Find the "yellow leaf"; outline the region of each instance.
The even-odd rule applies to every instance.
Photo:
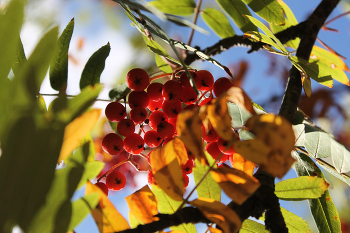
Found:
[[[132,214],[140,221],[145,224],[158,220],[159,219],[153,216],[157,214],[158,214],[157,205],[156,199],[154,195],[151,191],[148,185],[144,186],[144,187],[130,195],[125,198]]]
[[[310,77],[308,76],[304,78],[302,76],[302,85],[304,89],[305,94],[309,97],[311,97],[312,90]]]
[[[113,204],[109,200],[102,190],[90,182],[87,182],[86,189],[86,194],[98,192],[99,194],[99,202],[95,209],[92,210],[91,213],[98,227],[100,233],[105,232],[113,232],[125,230],[130,229],[129,225],[127,221],[115,208]]]
[[[255,178],[248,175],[242,171],[233,168],[227,167],[222,167],[211,170],[211,174],[213,178],[220,186],[227,195],[236,203],[240,205],[245,201],[257,190],[260,185],[259,181]]]
[[[345,71],[350,71],[348,67],[342,59],[337,55],[329,51],[318,46],[313,46],[313,47],[310,58],[315,59],[320,58],[318,59],[322,59],[326,61],[332,66],[334,66],[334,65],[338,68]],[[332,62],[328,60],[328,59],[332,59]]]
[[[179,137],[188,149],[194,155],[200,160],[202,164],[207,165],[208,162],[204,153],[202,141],[201,121],[199,117],[199,108],[193,108],[195,109],[187,110],[183,111],[178,114],[176,126]]]
[[[236,104],[244,108],[253,115],[256,115],[256,113],[253,107],[253,105],[251,100],[249,97],[241,88],[237,87],[231,87],[226,93],[226,99],[231,102]]]
[[[215,102],[207,106],[207,112],[208,118],[211,123],[213,127],[221,138],[226,140],[227,141],[231,141],[233,136],[232,134],[231,125],[231,118],[229,114],[228,109],[226,97],[227,96],[223,95],[218,98],[217,98]]]
[[[197,207],[207,219],[219,225],[222,231],[222,232],[227,233],[237,232],[240,228],[242,223],[238,215],[231,209],[227,206],[213,199],[200,197],[200,198],[190,202],[190,204]]]
[[[237,153],[234,153],[233,156],[231,166],[232,164],[232,167],[238,170],[242,171],[250,176],[252,176],[254,171],[255,165],[256,164],[251,161],[244,158],[244,157]]]
[[[177,158],[180,166],[186,164],[188,160],[188,156],[187,151],[185,145],[179,138],[175,138],[167,143],[164,148],[167,152],[168,153],[175,153],[175,155]]]
[[[184,184],[183,178],[181,170],[176,153],[174,153],[172,145],[171,147],[166,145],[165,147],[159,147],[153,151],[150,155],[150,161],[152,169],[157,185],[167,194],[173,199],[179,201],[183,200]]]
[[[271,151],[271,150],[261,139],[257,138],[253,138],[253,139],[241,141],[236,141],[234,144],[234,150],[248,160],[252,161],[253,162],[258,165],[265,164],[268,162],[268,156]]]
[[[92,130],[98,120],[101,113],[101,109],[91,109],[90,111],[86,112],[80,116],[75,119],[66,126],[64,136],[64,140],[61,148],[60,155],[58,161],[58,163],[67,158],[73,151],[75,149],[80,145],[81,140],[83,140],[88,133]]]

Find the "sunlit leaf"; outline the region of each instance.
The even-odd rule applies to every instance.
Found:
[[[247,219],[242,223],[242,227],[239,232],[240,233],[268,233],[271,231],[266,230],[264,225],[255,221],[248,219]]]
[[[268,163],[268,157],[271,152],[271,150],[261,139],[257,138],[252,138],[254,139],[239,141],[235,142],[234,145],[235,151],[241,155],[245,158],[259,165],[266,164]]]
[[[155,53],[155,58],[156,64],[159,69],[165,73],[172,73],[173,70],[172,69],[170,65],[164,60],[165,58],[163,59],[160,55],[156,54]]]
[[[213,8],[207,8],[201,11],[201,15],[204,21],[219,37],[224,38],[231,37],[235,35],[235,33],[233,29],[225,15],[221,12]]]
[[[116,209],[111,201],[107,197],[101,189],[89,182],[87,182],[86,187],[86,194],[95,193],[97,192],[99,195],[99,202],[95,209],[93,209],[91,213],[97,225],[100,232],[113,232],[125,230],[130,228],[128,223],[125,219]]]
[[[130,227],[133,229],[137,227],[138,225],[143,224],[143,223],[139,221],[131,211],[129,211],[129,219]]]
[[[256,165],[251,161],[244,158],[244,157],[237,153],[235,153],[231,156],[233,156],[231,166],[232,164],[232,167],[245,173],[250,176],[252,176],[254,171],[254,169]]]
[[[281,7],[276,0],[243,0],[243,2],[247,4],[257,15],[264,19],[268,22],[273,24],[282,25],[286,22],[285,21]]]
[[[241,88],[237,87],[231,87],[226,93],[226,99],[231,102],[236,104],[246,109],[247,111],[253,115],[256,115],[256,113],[253,107],[252,101],[251,100],[247,94]]]
[[[230,0],[216,0],[218,3],[222,8],[234,21],[237,25],[243,32],[250,31],[258,31],[257,27],[253,24],[245,17],[242,15],[251,15],[250,11],[249,10],[246,5],[242,1]]]
[[[245,201],[258,189],[260,185],[259,181],[255,178],[248,175],[242,171],[233,168],[227,167],[222,167],[211,170],[211,174],[213,178],[220,186],[227,195],[236,203],[240,205]]]
[[[100,77],[105,67],[105,62],[110,52],[110,46],[109,41],[107,44],[103,46],[95,52],[94,52],[85,65],[80,80],[80,88],[81,90],[87,86],[91,85],[92,87],[96,84],[100,83]]]
[[[195,2],[192,0],[155,0],[148,3],[151,5],[157,8],[161,11],[165,13],[177,15],[190,15],[194,13],[194,10],[196,6]]]
[[[248,38],[256,42],[262,42],[272,46],[263,46],[263,48],[272,53],[277,53],[280,55],[284,55],[279,51],[273,49],[274,46],[276,49],[279,49],[279,45],[278,44],[274,42],[274,40],[267,36],[259,32],[252,31],[248,31],[244,33],[243,39]],[[286,55],[288,54],[284,54]]]
[[[347,76],[344,71],[336,67],[325,60],[321,59],[310,59],[310,62],[316,62],[320,68],[320,69],[324,70],[329,73],[332,77],[334,79],[345,85],[349,86],[349,80]]]
[[[333,232],[341,232],[341,226],[340,222],[339,215],[328,190],[327,189],[320,198],[316,199],[310,199],[309,202],[312,214],[316,223],[317,227],[320,232],[332,233]],[[304,154],[298,153],[293,152],[294,156],[298,160],[295,164],[295,168],[298,176],[317,176],[325,180],[325,178],[322,172],[312,160],[312,159]]]
[[[339,174],[337,170],[332,166],[330,164],[326,163],[321,160],[317,160],[317,164],[320,166],[325,170],[337,178],[341,180],[350,186],[350,177],[348,175],[344,174]]]
[[[130,209],[130,212],[140,221],[145,224],[150,223],[157,220],[159,218],[154,217],[154,215],[158,214],[157,205],[157,203],[154,195],[151,191],[149,187],[147,185],[130,195],[125,198]]]
[[[324,191],[328,189],[329,184],[322,179],[315,176],[303,176],[296,178],[288,179],[277,183],[275,187],[275,193],[278,198],[284,200],[288,200],[292,201],[319,198],[324,192]]]
[[[109,92],[109,97],[110,99],[115,101],[123,97],[127,97],[125,96],[131,91],[129,87],[127,86],[126,82],[122,82],[124,83],[119,84]]]
[[[83,138],[90,132],[95,125],[101,113],[101,109],[92,109],[74,120],[66,126],[64,137],[64,139],[61,150],[60,156],[58,162],[65,159],[80,143]]]
[[[293,125],[293,129],[295,134],[296,142],[295,141],[295,146],[299,146],[304,147],[305,143],[305,125],[303,124],[296,124],[298,125]]]
[[[50,75],[50,81],[51,87],[55,90],[59,91],[66,90],[67,85],[68,73],[68,50],[74,27],[74,17],[68,24],[64,30],[63,31],[58,40],[58,47],[54,58],[51,63],[49,77]]]
[[[103,168],[105,164],[104,162],[100,161],[91,161],[86,163],[83,175],[77,187],[77,189],[81,188],[84,184],[85,185],[87,180],[91,180],[99,175]]]
[[[348,67],[342,59],[337,55],[329,51],[318,46],[313,46],[313,47],[310,58],[315,59],[322,59],[326,61],[332,66],[333,63],[337,68],[338,68],[345,71],[350,71]]]
[[[238,215],[231,209],[227,206],[222,203],[210,198],[199,198],[192,201],[191,200],[190,204],[197,207],[207,219],[219,225],[223,233],[229,233],[236,232],[240,229],[241,225],[241,221]]]
[[[310,230],[307,223],[300,217],[289,211],[281,207],[281,211],[286,223],[287,229],[288,227],[289,232],[294,233],[309,233],[310,231]]]

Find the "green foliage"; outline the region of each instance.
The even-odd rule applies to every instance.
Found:
[[[125,96],[131,91],[129,87],[127,86],[126,82],[119,84],[109,92],[109,98],[112,100],[116,100],[120,99]]]
[[[164,60],[165,58],[163,60],[163,57],[157,54],[155,54],[155,58],[156,64],[159,69],[165,73],[172,73],[173,70],[172,69],[170,65]]]
[[[281,7],[277,1],[278,0],[243,0],[243,2],[247,4],[256,14],[267,21],[267,22],[278,25],[282,25],[286,22],[285,21],[283,14],[281,10]]]
[[[196,6],[194,0],[154,0],[156,1],[151,1],[149,4],[157,8],[161,11],[165,13],[177,15],[192,15]]]
[[[132,229],[137,227],[139,225],[143,223],[139,221],[131,211],[129,211],[129,220],[130,226]]]
[[[310,230],[307,223],[300,217],[285,209],[281,207],[281,211],[286,223],[288,229],[290,233],[301,233],[310,232]]]
[[[247,219],[242,223],[242,227],[239,232],[240,233],[268,233],[269,231],[264,228],[266,227],[262,224],[252,220],[248,219]]]
[[[224,38],[231,37],[235,35],[235,33],[228,20],[223,13],[213,8],[207,8],[203,10],[201,15],[203,19],[206,23],[219,37]]]

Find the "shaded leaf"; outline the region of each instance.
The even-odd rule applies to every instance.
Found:
[[[164,60],[165,58],[164,59],[160,56],[161,55],[155,54],[155,58],[156,64],[159,69],[165,73],[172,73],[173,71],[170,65]]]
[[[54,58],[51,63],[50,68],[49,77],[50,75],[50,81],[51,87],[55,90],[60,91],[64,91],[66,90],[68,75],[68,50],[74,27],[74,17],[68,24],[58,39],[58,44],[56,53]]]
[[[289,201],[293,201],[311,199],[319,198],[324,192],[324,191],[328,189],[329,184],[322,179],[315,176],[302,176],[297,178],[288,179],[277,183],[275,187],[275,193],[278,198],[284,200]]]
[[[316,160],[318,165],[320,166],[328,172],[337,178],[341,180],[350,186],[350,177],[348,175],[344,174],[339,174],[335,168],[327,163],[321,160]]]
[[[233,19],[236,24],[243,32],[250,31],[258,31],[258,28],[253,24],[245,17],[242,15],[251,15],[250,11],[249,10],[246,5],[242,1],[238,0],[216,0],[218,3],[227,14]]]
[[[307,74],[307,77],[302,77],[302,84],[305,94],[309,97],[311,97],[312,89],[311,84],[311,80],[309,76]]]
[[[277,1],[275,0],[241,0],[245,3],[259,16],[267,21],[267,22],[278,25],[282,25],[286,22],[285,21],[281,7]]]
[[[332,137],[331,135],[315,127],[305,124],[305,148],[313,158],[325,158],[330,156],[331,155],[332,145],[331,146]]]
[[[236,203],[240,205],[245,201],[258,189],[260,185],[259,181],[255,178],[248,175],[242,171],[233,168],[227,167],[219,167],[221,168],[216,168],[211,171],[212,178],[216,181],[227,195]]]
[[[335,167],[339,173],[346,173],[350,171],[350,153],[345,146],[333,139],[331,142],[331,149],[332,159]]]
[[[235,33],[228,20],[225,15],[221,12],[213,8],[207,8],[201,11],[201,15],[204,21],[219,37],[224,38],[231,37],[235,35]]]
[[[130,212],[140,221],[145,224],[158,220],[159,219],[153,216],[157,214],[158,214],[157,205],[157,203],[154,195],[151,191],[149,187],[147,185],[130,195],[125,198],[130,209]]]
[[[131,91],[129,87],[127,86],[126,82],[119,84],[109,92],[109,98],[114,101],[118,100],[124,97]]]
[[[190,15],[194,13],[194,10],[196,6],[195,2],[192,0],[155,0],[148,3],[151,5],[157,8],[161,11],[165,13],[177,15]]]
[[[239,230],[241,226],[241,221],[238,215],[231,209],[227,206],[222,203],[210,198],[204,198],[202,197],[190,202],[190,204],[198,208],[207,219],[219,225],[221,229],[224,233],[230,233],[235,232]]]
[[[105,65],[105,61],[108,56],[109,56],[110,50],[110,46],[109,41],[107,44],[103,46],[95,52],[94,52],[85,65],[84,69],[83,69],[80,81],[80,88],[81,90],[87,86],[91,85],[92,87],[96,84],[100,83],[100,77],[102,72],[103,72]]]
[[[266,230],[264,225],[255,221],[248,219],[247,219],[242,223],[242,227],[239,232],[240,233],[268,233],[271,231]]]
[[[120,213],[116,209],[112,203],[101,189],[94,185],[90,182],[87,182],[86,189],[86,194],[95,193],[99,193],[99,200],[98,204],[95,209],[93,209],[91,213],[97,225],[100,232],[112,232],[125,230],[130,228],[128,223]]]
[[[226,93],[226,99],[231,102],[236,104],[244,108],[250,113],[253,115],[256,115],[256,113],[253,107],[252,101],[251,100],[248,95],[244,92],[244,90],[238,87],[231,87]]]
[[[228,102],[227,104],[228,106],[228,112],[232,119],[231,123],[232,127],[236,128],[237,127],[242,127],[245,123],[252,115],[244,108],[236,104]]]
[[[77,184],[77,189],[81,188],[82,186],[86,184],[86,181],[91,180],[99,175],[103,168],[104,167],[105,163],[101,161],[89,161],[91,162],[87,162],[85,166],[84,172],[78,185]],[[93,155],[95,155],[94,153]]]
[[[305,125],[303,124],[296,124],[298,125],[293,125],[293,128],[296,140],[295,145],[295,146],[299,146],[304,147],[305,143]]]
[[[24,50],[23,45],[21,39],[19,39],[18,44],[16,56],[13,64],[12,65],[12,70],[15,76],[19,74],[19,70],[23,67],[24,64],[27,60]]]

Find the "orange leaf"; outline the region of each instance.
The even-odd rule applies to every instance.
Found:
[[[267,164],[268,160],[268,156],[271,151],[271,150],[261,139],[257,138],[253,138],[253,139],[241,141],[236,141],[234,144],[234,150],[245,158],[259,165],[263,164]]]
[[[157,202],[155,197],[153,193],[151,191],[148,185],[147,185],[142,188],[143,189],[138,190],[125,198],[132,214],[140,221],[145,224],[158,220],[159,219],[153,216],[157,214],[158,214],[157,206]]]
[[[237,87],[231,87],[226,93],[226,99],[231,102],[236,104],[244,108],[253,115],[256,115],[256,113],[253,107],[253,105],[251,100],[249,97],[241,88]]]
[[[260,185],[257,179],[248,175],[242,171],[233,168],[227,167],[222,167],[211,170],[211,174],[213,178],[220,186],[227,195],[236,203],[240,205],[245,201],[257,190]]]
[[[204,153],[202,141],[201,121],[199,117],[199,108],[193,108],[195,109],[187,110],[183,111],[178,114],[176,126],[179,137],[188,149],[193,154],[200,160],[202,164],[206,165],[208,162]]]
[[[205,198],[202,197],[190,202],[190,204],[197,207],[207,219],[219,225],[222,231],[222,232],[227,233],[237,232],[240,228],[242,223],[238,215],[231,209],[227,206],[222,203],[210,198]]]
[[[244,157],[237,153],[235,153],[231,156],[233,156],[231,166],[232,164],[232,167],[238,170],[242,171],[250,176],[252,176],[254,171],[255,165],[255,163],[251,162],[251,161],[244,158]]]
[[[175,138],[167,143],[164,148],[167,152],[168,153],[175,153],[175,155],[177,158],[180,166],[186,164],[188,160],[188,156],[186,148],[184,143],[179,138]]]
[[[334,65],[338,68],[345,71],[350,71],[348,67],[342,59],[337,55],[329,51],[318,46],[313,46],[313,47],[310,58],[315,59],[322,59],[328,62],[331,66]]]
[[[113,232],[125,230],[130,229],[129,225],[127,221],[115,208],[113,204],[109,200],[102,190],[90,182],[87,182],[86,189],[86,194],[97,192],[99,193],[99,202],[95,209],[92,210],[91,213],[97,225],[100,232]]]
[[[216,228],[210,227],[207,228],[209,229],[211,233],[222,233],[222,231]]]
[[[66,126],[64,136],[64,140],[62,145],[58,162],[59,163],[63,160],[67,158],[73,151],[75,149],[80,145],[80,143],[85,137],[93,128],[97,122],[101,113],[101,109],[91,109],[90,111],[86,112],[80,116],[75,119]]]
[[[160,147],[152,151],[150,155],[150,161],[152,169],[157,185],[167,194],[173,199],[179,201],[183,200],[184,183],[180,165],[177,157],[173,147],[167,145],[164,147]]]

